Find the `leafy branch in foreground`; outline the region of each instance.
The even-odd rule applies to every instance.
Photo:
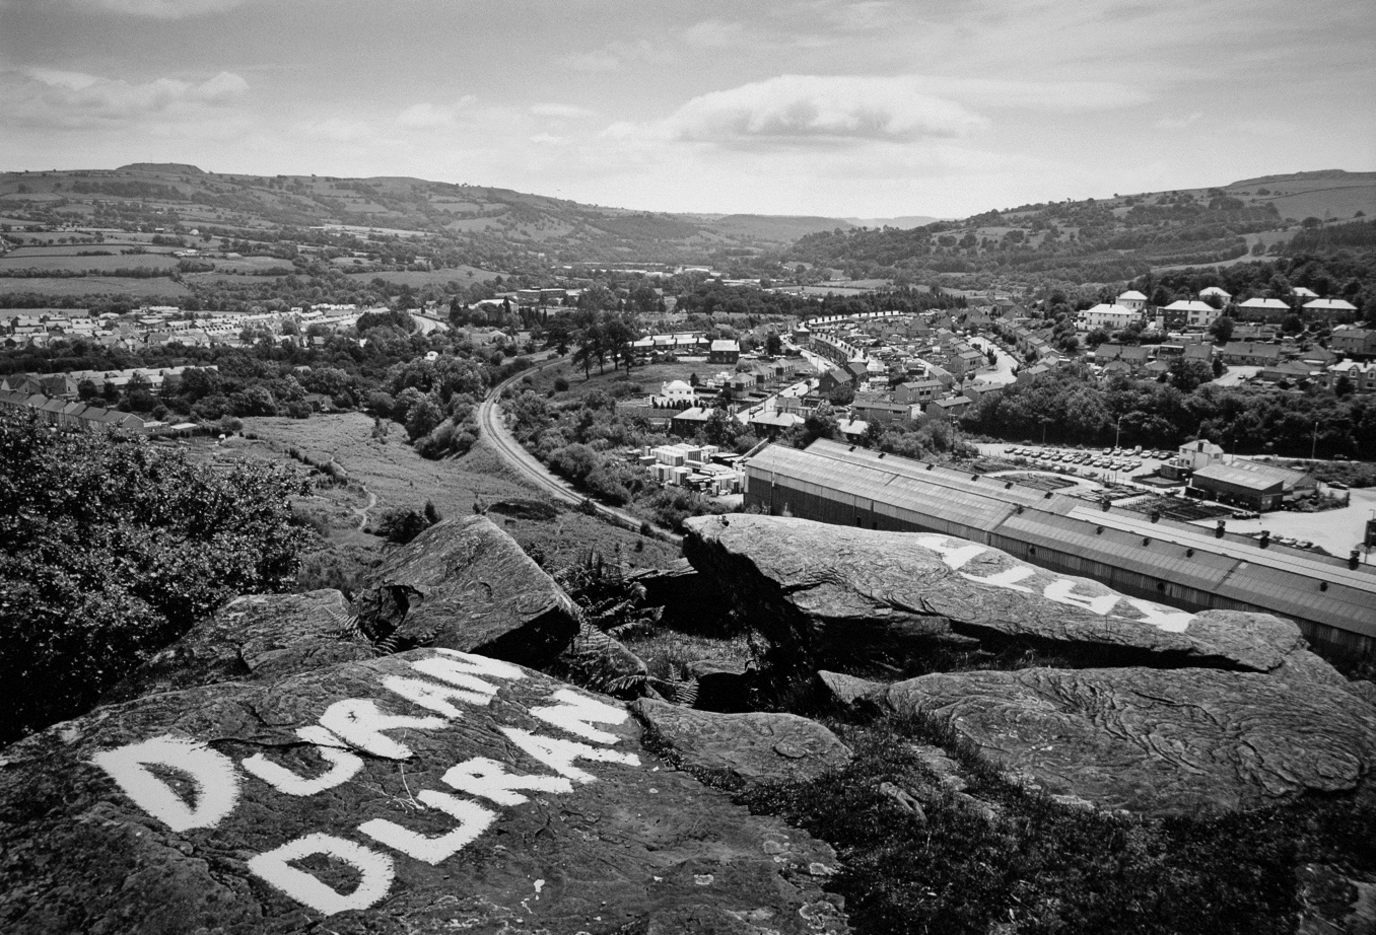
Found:
[[[183,452],[159,448],[143,437],[55,431],[32,418],[0,412],[0,706],[10,714],[0,729],[0,743],[86,710],[108,687],[235,594],[282,591],[291,585],[308,531],[293,521],[289,497],[306,492],[306,484],[285,467],[260,463],[238,465],[223,471],[191,464]]]

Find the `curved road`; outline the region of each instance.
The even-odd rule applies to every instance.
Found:
[[[528,374],[561,364],[568,360],[568,356],[551,359],[515,374],[493,388],[477,408],[477,418],[480,428],[480,436],[508,465],[533,486],[556,499],[578,506],[590,502],[598,515],[619,526],[637,531],[642,527],[642,519],[592,500],[547,470],[537,458],[523,448],[507,429],[499,400],[507,389]],[[681,536],[651,524],[652,537],[675,544],[681,544]]]

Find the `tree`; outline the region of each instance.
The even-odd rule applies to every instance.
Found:
[[[1234,322],[1231,317],[1224,315],[1216,319],[1209,327],[1209,333],[1214,337],[1215,343],[1222,345],[1228,343],[1233,333],[1234,327]]]
[[[285,466],[262,462],[217,468],[193,464],[182,451],[157,448],[140,436],[53,432],[35,420],[10,413],[0,414],[0,574],[0,703],[8,715],[0,727],[0,743],[87,709],[108,688],[234,594],[282,591],[292,583],[307,532],[291,521],[290,497],[308,493],[305,483]]]
[[[782,352],[782,339],[777,333],[771,332],[766,336],[765,346],[767,354],[771,356],[779,356]]]

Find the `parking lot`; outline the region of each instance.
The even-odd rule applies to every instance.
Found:
[[[1174,452],[1152,450],[1076,448],[995,443],[977,445],[982,454],[1012,459],[1022,458],[1029,467],[1085,478],[1104,484],[1126,484],[1135,476],[1155,473],[1162,462],[1174,456]]]

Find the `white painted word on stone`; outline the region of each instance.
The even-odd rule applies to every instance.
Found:
[[[174,832],[215,827],[233,812],[242,791],[242,771],[285,796],[310,797],[353,780],[364,766],[364,755],[402,761],[413,755],[404,738],[407,732],[441,730],[473,708],[486,708],[499,691],[493,680],[522,680],[526,675],[515,665],[452,650],[436,649],[430,657],[405,663],[418,677],[387,675],[380,682],[385,690],[435,714],[431,717],[390,714],[370,698],[349,698],[332,703],[314,724],[296,730],[329,767],[319,774],[307,778],[257,753],[236,765],[230,757],[192,739],[161,736],[95,754],[91,761],[107,773],[131,801]],[[569,689],[558,689],[549,696],[552,703],[530,708],[531,716],[583,740],[547,736],[507,725],[499,728],[504,736],[550,773],[516,773],[491,758],[474,757],[453,766],[441,778],[450,791],[423,789],[414,796],[418,803],[453,820],[451,829],[441,834],[424,834],[387,819],[369,819],[356,828],[361,837],[413,859],[437,866],[480,837],[499,817],[498,809],[527,803],[528,793],[567,794],[597,778],[578,762],[640,766],[637,755],[609,748],[621,739],[601,726],[624,724],[629,712]],[[250,872],[290,897],[324,915],[369,908],[387,896],[395,877],[393,858],[386,852],[332,833],[309,833],[246,861]],[[324,856],[349,866],[360,878],[353,890],[343,894],[296,864],[310,856]],[[195,791],[190,802],[151,767],[185,777]]]
[[[1059,576],[1024,565],[1006,569],[989,576],[973,575],[960,570],[976,557],[995,550],[976,544],[952,545],[949,537],[935,534],[917,534],[914,539],[921,545],[938,553],[948,568],[959,572],[963,578],[980,584],[1034,594],[1036,589],[1020,583],[1032,578],[1050,575],[1055,579],[1041,587],[1041,596],[1054,602],[1086,609],[1096,614],[1148,624],[1168,632],[1184,632],[1196,615],[1190,612],[1177,610],[1149,601],[1117,594],[1078,594],[1075,589],[1080,584],[1099,587],[1070,577]],[[1123,603],[1137,611],[1137,616],[1127,616],[1118,611]]]

